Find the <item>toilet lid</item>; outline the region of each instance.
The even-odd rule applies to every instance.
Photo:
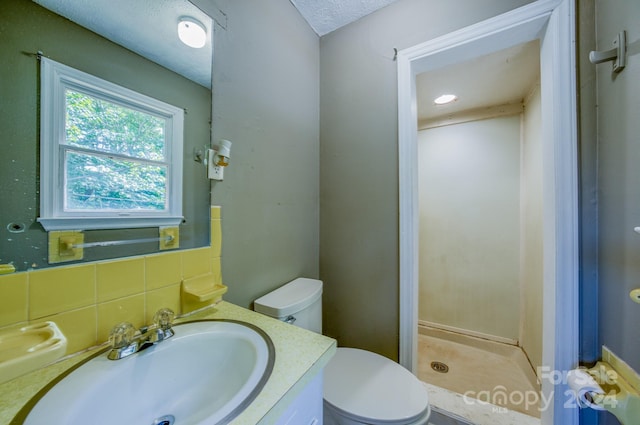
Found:
[[[405,424],[417,419],[428,409],[428,396],[426,388],[417,378],[402,366],[380,355],[363,350],[348,348],[338,348],[336,354],[329,362],[324,371],[324,401],[352,418],[363,420],[367,423],[384,423]]]

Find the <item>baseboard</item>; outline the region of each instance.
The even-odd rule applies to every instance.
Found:
[[[437,323],[423,320],[418,320],[418,329],[420,334],[420,329],[428,328],[432,328],[454,333],[469,336],[476,338],[517,346],[518,344],[518,340],[484,333],[479,332]]]

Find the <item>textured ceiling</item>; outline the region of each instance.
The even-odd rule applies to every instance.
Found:
[[[42,6],[88,29],[206,87],[211,88],[211,70],[212,58],[211,35],[213,28],[213,20],[187,0],[32,0]],[[202,49],[193,49],[182,44],[177,37],[177,24],[181,16],[192,17],[203,23],[209,36],[207,43]]]
[[[359,19],[397,0],[290,0],[299,11],[315,32],[320,36],[322,36]]]

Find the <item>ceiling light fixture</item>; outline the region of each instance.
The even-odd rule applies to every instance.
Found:
[[[434,103],[438,105],[442,105],[450,103],[457,100],[458,99],[456,95],[450,94],[444,94],[434,99]]]
[[[178,35],[180,40],[189,47],[196,48],[201,48],[205,46],[207,38],[207,34],[204,25],[195,19],[190,17],[181,17],[178,24]]]

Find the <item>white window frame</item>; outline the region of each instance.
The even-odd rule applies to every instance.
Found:
[[[38,220],[47,231],[56,230],[79,230],[178,226],[182,220],[182,182],[184,110],[46,58],[41,58],[41,124],[40,139],[41,148],[40,161],[40,216]],[[167,209],[162,211],[134,210],[110,211],[64,211],[64,172],[63,144],[65,136],[65,120],[66,110],[65,89],[76,90],[108,101],[123,106],[166,118],[165,132],[167,167]]]

